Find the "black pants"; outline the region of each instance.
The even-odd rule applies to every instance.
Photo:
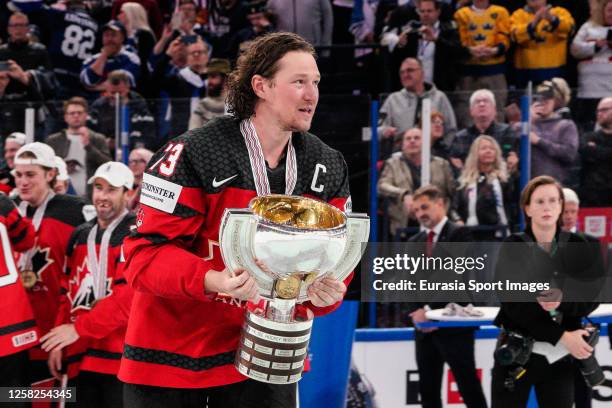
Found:
[[[252,380],[247,380],[239,383],[203,389],[183,389],[167,388],[130,384],[124,384],[124,406],[128,408],[164,408],[168,407],[179,408],[296,408],[297,384],[279,385],[269,384]]]
[[[487,406],[485,397],[476,371],[474,353],[474,329],[439,329],[429,333],[416,332],[416,356],[419,374],[419,389],[423,408],[442,408],[441,390],[444,362],[448,363],[454,375],[461,395],[467,408],[482,408]]]
[[[514,390],[510,391],[504,387],[504,381],[507,375],[507,368],[495,363],[492,376],[492,408],[521,408],[527,405],[531,389],[534,385],[539,408],[571,408],[574,401],[574,367],[571,359],[567,357],[550,365],[544,356],[533,354],[525,367],[526,372],[520,379],[516,381]]]
[[[123,383],[114,375],[103,374],[87,371],[81,371],[75,381],[76,389],[76,403],[70,406],[88,408],[99,408],[114,407],[119,408],[123,407]]]
[[[6,356],[0,358],[0,387],[30,387],[29,379],[28,368],[29,359],[27,350]],[[0,406],[25,408],[30,406],[30,402],[16,402],[12,403],[0,403]]]

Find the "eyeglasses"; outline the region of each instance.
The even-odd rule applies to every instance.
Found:
[[[64,113],[69,116],[72,116],[83,115],[87,112],[83,111],[73,111],[69,112]]]
[[[603,108],[599,108],[595,111],[598,113],[602,113],[606,112],[610,110],[612,110],[612,107],[605,107]]]
[[[146,160],[142,159],[133,159],[128,161],[128,164],[131,165],[145,164],[147,163]]]

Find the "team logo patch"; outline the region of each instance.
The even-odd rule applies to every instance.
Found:
[[[353,197],[349,196],[345,204],[344,208],[344,212],[347,213],[351,213],[352,211],[352,198]]]
[[[178,202],[179,197],[183,187],[179,185],[151,175],[147,173],[145,173],[143,178],[140,201],[140,203],[167,213],[173,213]]]

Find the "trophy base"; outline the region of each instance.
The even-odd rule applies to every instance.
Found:
[[[286,323],[277,322],[266,319],[247,310],[241,337],[235,360],[235,366],[240,373],[254,380],[274,384],[291,384],[300,380],[304,366],[313,320],[301,321]]]

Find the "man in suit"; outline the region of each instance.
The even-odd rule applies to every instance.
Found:
[[[416,328],[416,357],[419,374],[419,388],[422,407],[427,408],[442,408],[442,402],[440,391],[442,383],[444,363],[448,363],[453,373],[463,400],[468,408],[482,408],[487,406],[483,391],[476,371],[474,353],[474,328],[419,328],[415,325],[428,321],[425,314],[428,309],[444,307],[444,304],[429,304],[419,303],[414,305],[414,310],[410,315]],[[440,255],[441,249],[435,247],[442,242],[471,242],[470,231],[449,221],[447,215],[447,202],[444,195],[439,188],[433,185],[425,185],[414,192],[412,208],[421,227],[422,231],[411,238],[410,242],[425,242],[425,256]]]

